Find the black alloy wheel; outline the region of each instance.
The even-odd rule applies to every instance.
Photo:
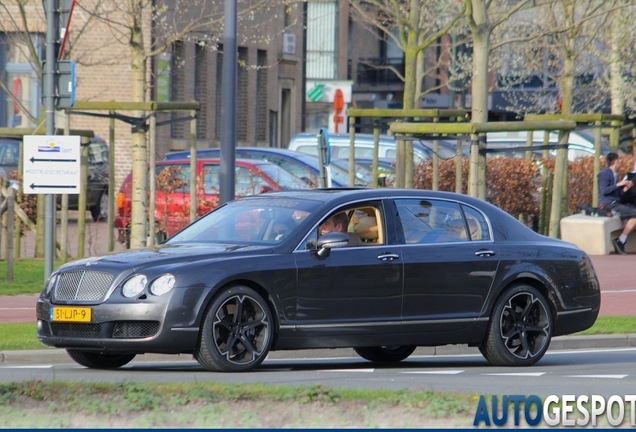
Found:
[[[135,358],[135,354],[107,354],[71,349],[66,349],[68,355],[77,363],[83,366],[94,369],[115,369],[127,364]]]
[[[221,291],[212,302],[205,314],[198,346],[195,351],[195,357],[199,363],[207,369],[213,371],[239,372],[251,370],[259,365],[265,359],[272,345],[274,330],[274,322],[269,305],[257,292],[250,288],[243,286],[237,286]]]
[[[551,339],[553,328],[553,320],[549,304],[543,295],[534,287],[526,285],[518,285],[504,292],[495,305],[486,338],[480,347],[481,352],[487,360],[493,364],[501,366],[529,366],[540,360],[548,349]]]
[[[399,362],[409,357],[415,350],[417,346],[383,346],[379,347],[372,347],[354,348],[354,351],[364,359],[374,362]]]

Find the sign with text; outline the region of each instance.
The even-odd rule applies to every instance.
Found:
[[[80,163],[81,159],[80,136],[44,136],[30,135],[24,136],[23,165],[23,193],[28,194],[78,194],[80,183]]]

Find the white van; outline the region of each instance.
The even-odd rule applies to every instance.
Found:
[[[528,132],[523,131],[521,132],[491,132],[487,133],[487,148],[501,150],[527,146],[527,136]],[[583,134],[576,131],[571,131],[569,136],[568,159],[573,160],[579,157],[588,156],[593,156],[595,152],[594,146],[594,142],[590,140]],[[537,147],[535,153],[541,153],[540,147],[543,143],[544,135],[544,131],[535,131],[533,134],[533,147]],[[549,144],[558,144],[558,132],[554,131],[549,133]],[[601,154],[605,154],[610,151],[607,141],[601,143]],[[525,153],[525,149],[517,154],[506,151],[499,154],[509,156],[521,156]],[[552,149],[549,154],[554,157],[556,150]],[[488,154],[491,156],[498,156],[498,152]]]
[[[317,156],[318,154],[318,143],[317,134],[313,133],[299,133],[292,137],[288,146],[288,149]],[[348,160],[350,153],[350,138],[348,134],[329,134],[329,138],[331,149],[331,155],[335,158]],[[373,135],[357,133],[355,136],[355,158],[373,158]],[[379,142],[379,152],[378,157],[392,160],[396,160],[396,145],[394,136],[381,135]],[[432,141],[424,140],[413,141],[414,159],[416,163],[432,158],[433,152],[432,150],[433,146]],[[443,159],[455,158],[455,145],[453,141],[447,140],[440,140],[438,156]]]

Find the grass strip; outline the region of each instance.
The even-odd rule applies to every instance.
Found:
[[[305,428],[356,427],[392,428],[399,427],[419,428],[434,424],[438,426],[471,426],[479,396],[464,394],[446,393],[430,390],[365,390],[328,388],[318,385],[292,387],[260,384],[224,384],[212,382],[178,383],[127,382],[109,383],[56,381],[35,381],[0,383],[0,416],[4,427],[66,427],[133,427],[262,428],[301,427]]]
[[[6,260],[0,260],[0,295],[39,294],[43,288],[44,284],[44,259],[28,258],[26,259],[19,259],[14,262],[14,277],[12,282],[6,282],[7,268],[7,264]],[[54,268],[58,268],[62,262],[54,262]]]

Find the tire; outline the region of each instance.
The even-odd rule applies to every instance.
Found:
[[[544,296],[536,289],[528,285],[517,285],[504,292],[496,302],[488,328],[486,338],[479,348],[481,353],[490,363],[500,366],[529,366],[534,364],[542,358],[549,346],[553,330],[553,320],[549,304]]]
[[[379,347],[374,347],[354,348],[354,351],[364,359],[374,362],[399,362],[409,357],[415,350],[417,346],[383,346]]]
[[[94,221],[97,222],[101,220],[107,220],[108,212],[108,191],[102,191],[99,199],[96,205],[90,208],[91,215]]]
[[[211,371],[238,372],[248,371],[255,368],[265,359],[272,345],[274,332],[274,321],[270,307],[264,299],[256,292],[250,288],[243,286],[235,286],[221,291],[213,300],[205,313],[198,345],[194,354],[197,361],[205,368]]]
[[[94,369],[115,369],[127,364],[135,358],[135,354],[106,354],[70,349],[66,349],[67,353],[74,361],[83,366]]]

